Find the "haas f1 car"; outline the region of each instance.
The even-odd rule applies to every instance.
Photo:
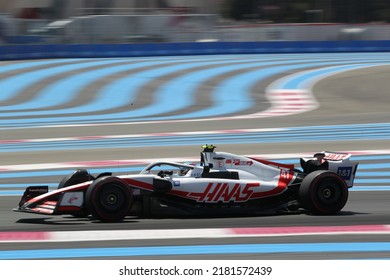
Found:
[[[88,217],[105,222],[115,222],[123,220],[126,216],[141,217],[187,216],[250,215],[260,215],[266,212],[277,213],[302,212],[317,215],[330,215],[338,213],[346,204],[348,197],[348,188],[352,187],[358,163],[350,161],[350,153],[322,152],[317,154],[312,158],[300,158],[301,170],[295,169],[294,165],[284,164],[223,152],[216,152],[214,145],[204,145],[199,164],[187,164],[176,162],[159,161],[148,164],[139,174],[114,176],[110,173],[103,173],[95,177],[82,168],[63,178],[56,190],[50,192],[47,186],[32,186],[27,188],[18,206],[14,211],[53,215],[71,214],[75,217]]]

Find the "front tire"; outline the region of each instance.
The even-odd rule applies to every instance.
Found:
[[[123,220],[129,211],[132,205],[133,199],[131,187],[117,177],[104,177],[96,179],[86,192],[86,207],[93,217],[103,222],[117,222]]]
[[[60,189],[73,185],[89,181],[94,180],[94,177],[91,175],[89,173],[86,169],[79,169],[68,175],[64,177],[63,177],[58,186],[57,189]]]
[[[61,189],[69,186],[90,181],[96,179],[85,169],[79,169],[68,175],[64,177],[63,177],[58,186],[57,189]],[[71,214],[73,217],[78,218],[83,218],[88,216],[88,211],[87,213],[86,209],[83,209],[79,212]]]
[[[299,195],[301,206],[311,213],[319,215],[330,215],[338,213],[345,205],[348,199],[348,188],[343,178],[342,178],[337,174],[333,172],[322,170],[318,170],[307,175],[302,182],[299,191]]]

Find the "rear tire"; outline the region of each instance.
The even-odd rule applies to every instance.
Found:
[[[333,172],[322,170],[318,170],[309,174],[303,179],[299,191],[300,205],[311,213],[321,215],[330,215],[338,213],[345,205],[348,199],[348,188],[343,178],[342,178],[337,174]]]
[[[103,222],[117,222],[122,220],[128,213],[132,205],[133,199],[131,187],[117,177],[102,177],[95,180],[86,192],[86,206],[89,212],[94,218]]]

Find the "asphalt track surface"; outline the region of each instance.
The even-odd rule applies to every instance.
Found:
[[[370,231],[370,226],[390,224],[390,194],[389,109],[390,61],[388,53],[347,54],[316,54],[166,57],[152,58],[24,61],[0,62],[0,171],[0,228],[2,236],[0,258],[25,258],[183,259],[388,259],[390,255],[390,236],[387,230],[381,233]],[[324,150],[351,151],[361,163],[357,174],[356,187],[352,190],[346,207],[337,216],[285,215],[268,215],[253,217],[179,219],[140,219],[129,217],[122,223],[108,224],[70,217],[51,217],[12,212],[24,187],[30,184],[47,184],[53,188],[63,175],[70,171],[71,164],[89,167],[92,171],[111,170],[122,173],[139,169],[139,164],[118,164],[122,160],[145,160],[161,158],[197,158],[201,144],[214,143],[220,150],[249,155],[264,155],[285,162],[297,162],[291,155],[304,155]],[[168,238],[165,232],[153,239],[47,242],[6,242],[7,236],[29,232],[129,231],[144,230],[155,232],[159,230],[270,228],[281,230],[297,227],[301,229],[350,227],[365,226],[363,231],[328,234],[295,234],[259,236],[232,236],[221,238]],[[287,104],[277,103],[282,98]],[[80,250],[72,253],[71,248]]]

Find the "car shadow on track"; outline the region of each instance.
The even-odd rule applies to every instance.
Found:
[[[246,218],[277,217],[275,216],[284,217],[293,215],[296,216],[327,217],[346,217],[351,216],[370,215],[370,213],[366,213],[349,211],[341,211],[335,215],[312,215],[309,213],[291,213],[277,214],[275,213],[271,214],[269,213],[261,215],[237,215],[223,216],[219,215],[213,216],[192,216],[190,219],[188,216],[184,217],[176,216],[178,217],[161,217],[145,218],[127,216],[123,221],[117,222],[117,224],[128,224],[139,223],[143,220],[162,220],[166,219],[185,220],[199,220],[240,219]],[[28,218],[23,218],[16,221],[15,223],[28,224],[55,225],[67,225],[65,226],[74,225],[97,224],[108,224],[97,220],[93,220],[87,217],[60,216],[58,217]]]
[[[308,213],[304,213],[304,215],[312,216],[316,216],[320,217],[323,216],[332,217],[343,216],[347,216],[364,215],[368,215],[372,213],[355,212],[351,211],[341,211],[336,214],[324,215],[316,215]]]
[[[39,218],[25,218],[17,220],[16,223],[29,224],[33,224],[52,225],[80,225],[94,223],[102,223],[104,222],[88,219],[90,218],[77,218],[73,217],[63,216],[62,218],[56,219],[51,217]],[[133,220],[125,220],[123,221],[119,223],[136,223],[139,221]]]

